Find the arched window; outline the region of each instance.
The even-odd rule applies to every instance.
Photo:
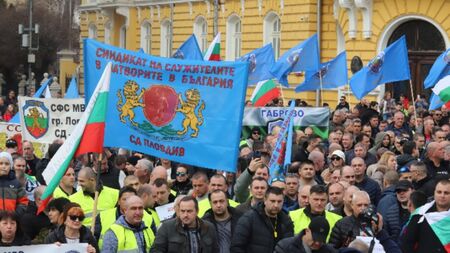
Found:
[[[275,60],[276,58],[277,60],[280,55],[281,32],[281,22],[279,17],[276,13],[270,12],[271,13],[267,14],[264,20],[264,25],[263,29],[264,33],[264,45],[270,43],[272,43],[272,47],[273,45]]]
[[[160,46],[160,56],[165,57],[169,57],[171,56],[170,39],[170,25],[171,25],[169,20],[164,20],[161,24],[161,34],[160,32],[161,37]]]
[[[90,24],[88,28],[88,37],[91,39],[97,39],[97,28],[95,24]]]
[[[126,48],[126,35],[127,37],[126,33],[127,33],[126,25],[123,25],[120,29],[119,39],[120,39],[119,43],[119,47]]]
[[[231,60],[233,61],[241,56],[241,22],[240,18],[236,15],[233,15],[228,18],[227,25],[226,47],[226,58],[227,60]]]
[[[205,18],[201,16],[198,16],[194,22],[194,34],[199,44],[199,46],[202,52],[206,51],[206,50],[208,46],[207,35],[208,35],[207,28],[207,23]]]
[[[144,21],[141,26],[141,31],[140,46],[144,51],[146,53],[150,53],[151,51],[151,25],[148,21]]]
[[[105,44],[111,44],[111,34],[112,24],[111,22],[107,22],[105,25],[105,29],[104,40]]]

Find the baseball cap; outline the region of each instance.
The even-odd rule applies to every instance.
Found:
[[[312,219],[309,225],[309,229],[310,229],[312,234],[313,240],[318,242],[325,243],[330,229],[329,222],[324,218],[326,217],[318,216],[313,218]]]
[[[335,155],[336,156],[340,157],[345,163],[345,155],[343,151],[339,150],[335,150],[332,154],[331,156]]]
[[[8,139],[5,144],[6,148],[16,148],[18,145],[16,140],[12,139]]]
[[[395,191],[404,190],[412,189],[413,187],[412,183],[410,181],[406,180],[401,180],[396,184]]]

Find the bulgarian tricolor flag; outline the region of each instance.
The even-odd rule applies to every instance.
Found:
[[[450,100],[450,75],[447,75],[438,82],[433,89],[432,89],[435,94],[439,96],[440,100],[445,103],[449,102]]]
[[[47,204],[51,199],[54,191],[58,186],[68,167],[73,158],[89,152],[100,153],[103,151],[104,131],[107,105],[111,73],[111,63],[108,63],[84,112],[79,122],[75,127],[72,133],[58,150],[49,163],[43,173],[43,177],[47,184],[44,192],[41,197],[43,201],[38,209],[38,213],[42,212],[45,208]]]
[[[204,56],[204,60],[207,61],[220,61],[220,40],[221,42],[220,36],[220,32],[219,32],[209,46]]]
[[[274,99],[280,97],[281,93],[279,86],[271,79],[267,80],[258,82],[253,92],[250,100],[251,100],[253,105],[256,106],[264,106],[268,103]]]

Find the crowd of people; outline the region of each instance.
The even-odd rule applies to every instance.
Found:
[[[10,90],[7,95],[4,99],[3,96],[0,96],[0,121],[9,122],[14,116],[18,111],[18,102],[17,97],[15,91],[11,90]]]
[[[242,252],[268,253],[275,252],[372,252],[373,248],[381,245],[387,253],[444,252],[450,239],[435,223],[450,218],[450,114],[445,107],[430,112],[419,106],[411,107],[404,97],[398,102],[387,92],[380,104],[363,100],[351,109],[345,97],[341,98],[330,119],[328,139],[315,134],[313,125],[295,130],[290,164],[284,176],[271,176],[268,166],[280,129],[253,128],[249,136],[242,138],[236,173],[195,167],[122,149],[105,149],[100,160],[98,154],[85,154],[72,161],[44,211],[37,214],[37,208],[43,204],[41,198],[46,186],[42,174],[50,160],[62,144],[60,139],[51,144],[45,157],[40,159],[35,156],[32,143],[24,141],[19,149],[17,144],[8,139],[5,150],[0,153],[0,246],[12,246],[36,244],[88,243],[87,252],[217,253]],[[173,203],[174,214],[166,218],[159,210]],[[98,191],[98,214],[94,217],[94,195]]]

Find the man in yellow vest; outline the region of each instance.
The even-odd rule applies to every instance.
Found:
[[[60,183],[53,193],[53,197],[54,199],[59,198],[64,198],[68,199],[71,195],[77,192],[74,186],[75,182],[75,172],[73,168],[74,167],[68,167],[63,177],[62,178]]]
[[[96,174],[90,167],[82,168],[78,174],[78,182],[82,190],[70,196],[69,199],[72,202],[78,203],[81,207],[86,217],[83,222],[83,225],[90,227],[92,220],[92,215],[94,204],[94,200],[96,184]],[[118,195],[119,191],[115,189],[100,185],[97,208],[98,212],[115,207],[118,199]]]
[[[226,178],[221,174],[214,174],[210,179],[208,188],[209,192],[208,194],[216,190],[220,190],[226,193],[227,193],[228,185]],[[210,202],[208,198],[204,199],[203,199],[198,202],[199,208],[198,217],[203,217],[203,216],[211,207]],[[240,204],[231,199],[228,199],[228,202],[231,207],[236,207]]]
[[[310,190],[309,205],[304,208],[296,210],[289,212],[289,216],[290,216],[294,224],[294,235],[299,233],[306,228],[308,228],[311,218],[318,216],[323,216],[328,222],[330,227],[327,239],[328,242],[330,235],[332,229],[338,220],[342,218],[341,216],[325,210],[325,206],[328,198],[325,186],[319,185],[313,185]]]
[[[154,208],[156,203],[154,197],[153,198],[152,188],[150,184],[144,184],[139,187],[137,194],[142,200],[144,204],[144,208],[145,212],[151,215],[153,219],[153,221],[156,227],[159,227],[160,223],[160,221],[159,217]]]
[[[103,239],[103,246],[101,252],[129,252],[144,253],[149,252],[155,238],[154,234],[150,227],[143,218],[145,214],[143,202],[138,196],[131,196],[125,201],[124,214],[118,218],[116,222],[107,231]]]

